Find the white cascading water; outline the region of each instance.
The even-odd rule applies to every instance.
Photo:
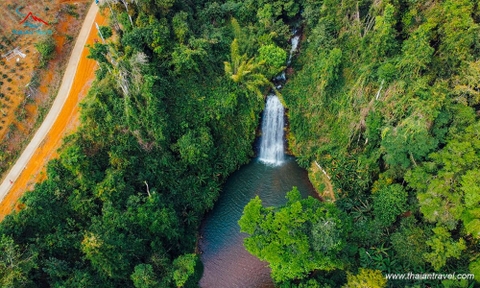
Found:
[[[300,38],[300,36],[298,35],[296,36],[294,36],[291,40],[291,49],[289,55],[288,62],[287,60],[287,65],[289,65],[291,64],[291,60],[294,53],[297,50]]]
[[[267,97],[267,99],[262,122],[262,136],[260,146],[259,160],[265,164],[274,165],[281,165],[284,160],[284,141],[283,137],[284,133],[284,107],[276,95],[272,94]]]
[[[284,107],[278,98],[275,94],[271,94],[267,98],[262,124],[262,136],[260,145],[259,160],[268,165],[272,165],[276,166],[281,165],[284,160]],[[291,40],[291,48],[287,64],[288,67],[291,62],[292,56],[297,49],[300,38],[300,36],[296,34]],[[281,82],[286,82],[286,75],[284,70],[281,74],[274,78],[274,81]],[[281,88],[281,83],[276,88]]]

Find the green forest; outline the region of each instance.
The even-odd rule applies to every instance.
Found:
[[[263,207],[261,198],[252,198],[239,222],[242,231],[249,234],[244,243],[247,250],[270,265],[272,278],[278,287],[476,287],[480,277],[480,4],[475,0],[420,1],[414,0],[302,0],[298,1],[230,0],[142,0],[134,1],[106,1],[101,10],[109,16],[109,26],[100,27],[105,40],[90,47],[90,57],[99,63],[96,79],[81,107],[81,127],[65,140],[58,159],[48,163],[47,179],[21,198],[23,209],[10,215],[0,223],[0,287],[197,287],[203,271],[196,244],[202,218],[213,206],[227,177],[254,156],[254,144],[265,96],[272,87],[270,79],[284,69],[293,26],[302,29],[300,48],[287,72],[287,82],[280,95],[288,114],[288,145],[302,167],[307,168],[316,160],[331,178],[336,200],[321,202],[312,198],[302,199],[295,187],[287,195],[287,204],[281,207]],[[477,280],[386,280],[386,273],[475,273]]]

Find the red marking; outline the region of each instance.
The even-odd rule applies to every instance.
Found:
[[[45,24],[45,25],[49,25],[48,23],[43,20],[39,18],[32,14],[34,13],[30,12],[29,12],[27,16],[20,22],[20,24],[24,22],[31,16],[34,21],[41,22]]]
[[[400,215],[403,217],[409,217],[413,214],[412,213],[411,211],[407,211],[402,214]]]

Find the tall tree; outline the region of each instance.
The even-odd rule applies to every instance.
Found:
[[[36,261],[37,257],[37,253],[30,251],[32,250],[21,251],[19,245],[15,244],[14,240],[10,236],[2,235],[0,239],[0,282],[1,286],[6,288],[27,287],[33,283],[31,281],[28,276],[29,273],[32,269],[37,267]]]
[[[287,205],[277,208],[263,208],[261,199],[257,196],[248,203],[239,222],[242,231],[251,235],[244,240],[244,245],[248,251],[260,259],[268,262],[272,272],[272,277],[277,283],[289,280],[304,278],[311,272],[315,270],[329,271],[344,266],[337,256],[345,244],[342,231],[343,225],[340,212],[333,204],[323,203],[311,197],[302,200],[299,192],[295,186],[286,196],[288,200]]]
[[[232,80],[236,83],[242,84],[249,90],[257,94],[261,99],[263,96],[262,91],[259,89],[264,86],[272,85],[268,79],[264,75],[259,72],[260,68],[265,64],[265,61],[256,62],[254,57],[248,59],[247,54],[240,55],[238,41],[236,37],[231,44],[231,62],[224,62],[225,70],[226,75]]]

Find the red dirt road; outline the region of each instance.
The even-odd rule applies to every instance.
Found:
[[[23,171],[14,173],[15,166],[11,169],[4,182],[0,186],[0,221],[14,209],[19,209],[17,202],[24,192],[31,190],[36,182],[40,181],[45,177],[44,173],[45,167],[49,160],[57,156],[57,150],[61,146],[63,137],[73,132],[78,125],[79,113],[79,103],[86,94],[91,84],[95,77],[94,73],[97,66],[96,61],[85,58],[88,54],[88,49],[80,46],[79,50],[74,48],[69,62],[72,62],[72,58],[77,57],[81,53],[78,64],[74,73],[69,73],[68,66],[65,72],[66,74],[62,82],[72,81],[68,95],[57,117],[53,118],[51,126],[44,138],[37,142],[37,147],[33,147],[34,152],[30,151],[31,157],[27,161],[23,163]],[[87,15],[82,29],[88,29],[82,38],[82,30],[77,40],[77,44],[83,45],[86,37],[86,44],[93,44],[94,40],[98,38],[95,22],[101,25],[105,23],[106,19],[98,13],[98,7],[93,4]],[[29,148],[32,149],[29,144],[15,165],[19,164]],[[51,110],[43,122],[47,121],[52,111]],[[58,98],[62,92],[62,87],[60,87]],[[35,134],[32,143],[37,138]],[[37,132],[37,135],[42,128],[41,126]],[[73,78],[73,81],[67,78]]]

